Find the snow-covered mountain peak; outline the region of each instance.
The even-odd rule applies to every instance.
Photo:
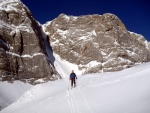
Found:
[[[20,3],[22,2],[19,0],[0,0],[0,10],[11,11],[12,10],[16,11],[17,10],[16,6]]]
[[[140,63],[150,61],[150,57],[149,44],[145,39],[143,36],[133,33],[129,32],[126,28],[122,21],[115,15],[114,14],[106,13],[107,14],[99,15],[95,14],[93,15],[72,16],[68,16],[64,14],[60,15],[49,23],[47,23],[43,26],[44,30],[47,34],[48,35],[50,40],[49,40],[54,52],[60,56],[61,58],[73,63],[77,64],[79,69],[81,70],[85,70],[85,73],[94,72],[113,71],[122,70],[122,69],[130,67]],[[91,62],[98,62],[93,64],[91,66]]]
[[[130,34],[135,38],[137,39],[135,40],[139,40],[138,41],[141,45],[144,44],[145,44],[145,47],[148,48],[146,49],[150,51],[150,42],[146,40],[145,39],[143,35],[132,32],[129,31]]]
[[[68,16],[65,14],[60,14],[59,17],[65,20],[69,20],[69,16]]]
[[[22,2],[19,0],[0,0],[0,4],[10,3],[15,2]]]
[[[21,80],[30,82],[30,83],[34,84],[37,79],[43,79],[43,82],[49,80],[54,80],[59,78],[60,77],[56,71],[53,66],[53,61],[50,61],[48,57],[53,55],[47,53],[46,48],[45,40],[46,40],[47,36],[43,33],[42,28],[38,22],[34,19],[31,13],[27,7],[19,0],[3,0],[1,1],[0,2],[0,80],[3,81],[7,80],[12,81],[18,79],[16,80]]]
[[[7,3],[16,2],[20,2],[20,0],[0,0],[0,3],[4,3],[3,2]]]

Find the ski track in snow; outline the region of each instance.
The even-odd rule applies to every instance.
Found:
[[[69,95],[68,99],[69,97],[68,102],[70,106],[71,112],[72,113],[92,113],[91,108],[89,106],[85,96],[84,93],[83,93],[81,88],[80,87],[79,85],[78,87],[77,87],[70,89],[69,89],[68,93]],[[84,105],[85,108],[84,109],[82,108],[84,107],[79,105]]]
[[[37,104],[36,101],[36,91],[38,94],[37,90],[41,88],[41,85],[34,86],[33,88],[26,92],[25,93],[19,100],[15,102],[7,108],[6,107],[6,112],[4,108],[4,112],[2,110],[2,113],[20,113],[26,113],[21,109],[26,109],[29,113],[32,112],[41,106],[45,106],[48,101],[51,101],[57,98],[59,98],[59,95],[65,92],[66,92],[66,96],[68,101],[68,106],[65,107],[69,110],[69,113],[92,113],[92,111],[89,105],[83,92],[81,87],[85,87],[84,86],[91,83],[91,81],[86,84],[80,85],[78,83],[78,86],[74,88],[71,89],[70,80],[69,82],[68,78],[64,78],[64,84],[69,85],[68,89],[66,88],[65,88],[56,94],[50,95],[47,98],[40,100],[39,99]],[[50,105],[46,105],[49,106],[50,108]],[[68,109],[69,107],[70,109],[70,110]],[[83,105],[83,106],[82,106],[79,105]],[[41,112],[36,112],[39,113]],[[84,106],[84,110],[83,107]]]
[[[100,113],[98,112],[105,113],[123,113],[121,112],[129,113],[149,113],[150,109],[149,107],[150,101],[148,100],[150,93],[150,83],[148,82],[150,79],[149,75],[149,71],[150,63],[147,63],[142,66],[138,66],[118,72],[110,73],[104,73],[102,74],[100,73],[83,75],[78,77],[77,82],[77,86],[71,89],[70,81],[68,75],[61,80],[46,83],[34,86],[23,94],[20,99],[19,99],[9,106],[1,111],[0,113],[61,113]],[[109,106],[109,110],[108,107],[106,107]]]

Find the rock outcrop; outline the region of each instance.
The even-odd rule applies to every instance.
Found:
[[[88,73],[112,71],[118,71],[141,63],[150,61],[150,45],[148,41],[146,41],[144,37],[135,33],[129,32],[126,28],[125,26],[120,19],[116,16],[112,14],[108,14],[98,15],[91,15],[75,17],[76,16],[68,16],[64,14],[59,15],[57,18],[43,25],[43,28],[45,32],[49,37],[49,41],[52,47],[54,52],[60,56],[61,58],[73,63],[77,64],[80,70],[84,70],[84,73]]]
[[[60,78],[59,74],[58,74],[53,66],[52,62],[54,62],[48,59],[48,55],[46,50],[47,46],[45,46],[44,40],[46,40],[46,37],[41,28],[40,23],[36,22],[28,8],[19,0],[0,0],[0,79],[3,80],[26,80],[33,84],[38,82],[36,80],[40,79],[41,78],[45,81],[50,80],[54,80]]]

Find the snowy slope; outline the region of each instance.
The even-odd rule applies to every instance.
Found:
[[[37,85],[33,87],[29,90],[24,93],[21,98],[8,107],[1,111],[0,113],[150,113],[150,106],[149,108],[150,102],[150,73],[149,71],[150,67],[150,63],[146,63],[135,67],[118,72],[108,73],[100,73],[78,76],[77,87],[72,89],[68,89],[69,85],[69,81],[67,75],[64,79]],[[63,72],[66,73],[68,72]]]
[[[8,106],[14,102],[21,97],[21,94],[22,96],[25,92],[25,91],[29,90],[32,86],[30,84],[26,84],[19,81],[16,81],[12,83],[4,82],[0,82],[0,105],[1,109]]]
[[[78,65],[71,63],[65,60],[63,60],[58,56],[60,55],[54,54],[55,58],[55,60],[54,64],[57,71],[61,74],[62,78],[68,78],[68,77],[73,69],[75,71],[77,75],[81,75],[83,72],[82,71],[78,69]]]

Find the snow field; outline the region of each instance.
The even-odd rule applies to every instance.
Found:
[[[25,92],[31,88],[33,87],[29,84],[26,84],[19,81],[16,81],[12,83],[4,82],[0,82],[0,106],[3,108],[8,106],[14,102],[22,96]]]
[[[20,99],[19,99],[9,106],[0,112],[1,113],[58,113],[113,113],[149,113],[150,111],[149,104],[150,106],[150,78],[149,73],[150,63],[146,63],[135,67],[118,72],[102,73],[90,74],[78,76],[77,83],[77,87],[70,89],[70,82],[67,74],[65,78],[57,81],[49,82],[41,84],[34,86],[23,94]]]

